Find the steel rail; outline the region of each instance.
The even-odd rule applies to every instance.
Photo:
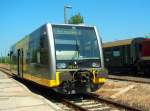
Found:
[[[142,110],[128,105],[117,102],[110,99],[104,98],[105,97],[100,97],[99,95],[91,93],[87,94],[88,97],[92,99],[94,99],[98,101],[107,103],[112,105],[115,106],[126,109],[126,110],[133,111],[142,111]]]
[[[63,103],[68,106],[73,108],[78,111],[88,111],[88,110],[82,107],[80,107],[80,106],[73,103],[66,99],[62,98],[60,98]]]
[[[143,83],[150,84],[150,79],[148,80],[147,78],[147,80],[143,78],[138,77],[140,78],[135,77],[131,78],[125,77],[115,76],[117,77],[112,76],[114,77],[109,76],[111,77],[108,77],[108,79],[115,80],[128,81],[139,83]]]
[[[10,74],[12,73],[8,72],[10,70],[0,67],[0,71],[5,72],[3,73],[8,74],[6,75],[10,77],[10,78],[14,76]]]

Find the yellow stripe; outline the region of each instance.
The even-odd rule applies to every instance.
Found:
[[[60,83],[59,72],[56,72],[56,80],[49,80],[49,87],[55,87],[60,85]]]
[[[93,82],[96,84],[103,83],[107,82],[106,81],[106,78],[95,78]]]
[[[24,78],[28,80],[32,81],[41,85],[49,87],[56,87],[60,85],[59,74],[59,72],[56,72],[56,80],[51,80],[47,79],[34,76],[30,74],[24,74],[23,77]]]
[[[96,78],[96,73],[97,75],[96,71],[97,72],[94,68],[92,72],[93,72],[93,83],[96,84],[101,84],[106,82],[106,78],[102,77],[98,78]],[[99,73],[106,72],[108,70],[104,69],[102,70],[98,70]]]

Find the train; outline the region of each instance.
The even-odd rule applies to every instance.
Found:
[[[86,93],[95,91],[103,85],[106,81],[108,75],[108,71],[104,67],[104,60],[103,55],[101,38],[96,27],[94,26],[79,25],[63,24],[54,24],[48,23],[43,25],[31,33],[27,35],[21,40],[15,44],[11,46],[9,55],[10,57],[10,67],[11,73],[18,77],[35,83],[42,86],[47,87],[56,91],[63,94],[71,94]]]
[[[121,40],[110,42],[103,43],[103,46],[105,66],[109,71],[111,73],[131,73],[136,75],[137,74],[141,73],[148,74],[150,71],[150,38],[138,37],[135,38],[122,40]]]

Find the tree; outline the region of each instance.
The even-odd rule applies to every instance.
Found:
[[[150,33],[148,34],[147,35],[146,33],[145,38],[150,38]]]
[[[80,15],[80,13],[77,14],[71,17],[68,21],[69,24],[80,24],[84,23],[83,16]]]

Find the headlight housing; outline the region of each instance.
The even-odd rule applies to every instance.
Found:
[[[63,69],[67,67],[67,64],[65,63],[58,63],[57,62],[56,67],[60,69],[62,68]]]
[[[92,64],[92,68],[93,67],[97,68],[100,67],[100,63],[96,62],[93,62]]]

